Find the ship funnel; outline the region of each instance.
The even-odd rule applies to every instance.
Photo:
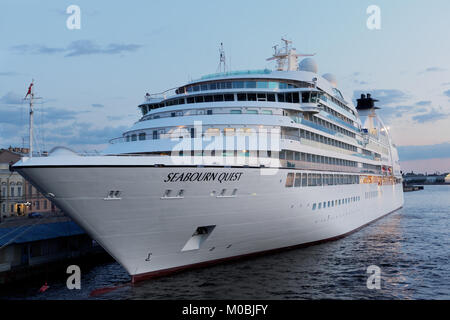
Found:
[[[379,109],[379,108],[375,106],[375,102],[379,101],[377,100],[372,98],[370,93],[367,93],[367,98],[366,95],[362,94],[360,99],[357,99],[357,106],[356,108],[358,111],[372,109]]]

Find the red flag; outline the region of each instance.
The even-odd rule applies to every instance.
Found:
[[[31,83],[28,89],[28,91],[25,97],[25,98],[29,95],[31,94],[31,90],[32,90],[33,83]]]

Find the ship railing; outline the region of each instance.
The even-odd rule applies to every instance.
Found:
[[[308,145],[317,148],[322,149],[327,151],[331,151],[343,154],[349,155],[353,155],[354,151],[344,149],[334,146],[322,143],[297,136],[291,135],[281,134],[281,139],[285,139],[298,141],[302,144]]]
[[[158,100],[162,100],[166,99],[171,96],[173,96],[177,94],[176,89],[177,91],[178,87],[174,87],[166,90],[162,92],[156,93],[150,93],[152,94],[147,93],[145,96],[146,101],[151,102],[152,99]]]

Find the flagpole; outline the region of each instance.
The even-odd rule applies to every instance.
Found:
[[[29,114],[30,116],[29,119],[29,157],[31,158],[33,155],[33,132],[34,116],[34,112],[33,107],[34,99],[42,99],[39,97],[34,98],[34,79],[32,79],[32,81],[28,89],[28,91],[24,99],[25,101],[29,95],[29,101],[30,110]]]
[[[30,87],[31,91],[30,98],[30,111],[29,116],[30,114],[29,121],[29,157],[31,158],[33,155],[33,117],[34,113],[33,108],[33,99],[34,95],[32,85],[33,87],[33,80]]]

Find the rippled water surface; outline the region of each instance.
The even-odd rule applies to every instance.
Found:
[[[405,204],[404,208],[378,221],[343,239],[315,246],[185,272],[168,277],[151,280],[133,285],[129,284],[129,277],[123,268],[115,262],[102,264],[88,270],[82,270],[82,290],[67,290],[64,277],[49,283],[50,289],[42,294],[37,293],[39,286],[33,282],[28,285],[21,285],[0,294],[0,298],[63,299],[331,299],[450,299],[450,186],[426,186],[424,191],[405,193]],[[372,264],[381,267],[381,290],[368,290],[366,284],[368,275],[365,270]],[[93,297],[89,295],[93,290],[111,287],[120,284],[116,289]]]

